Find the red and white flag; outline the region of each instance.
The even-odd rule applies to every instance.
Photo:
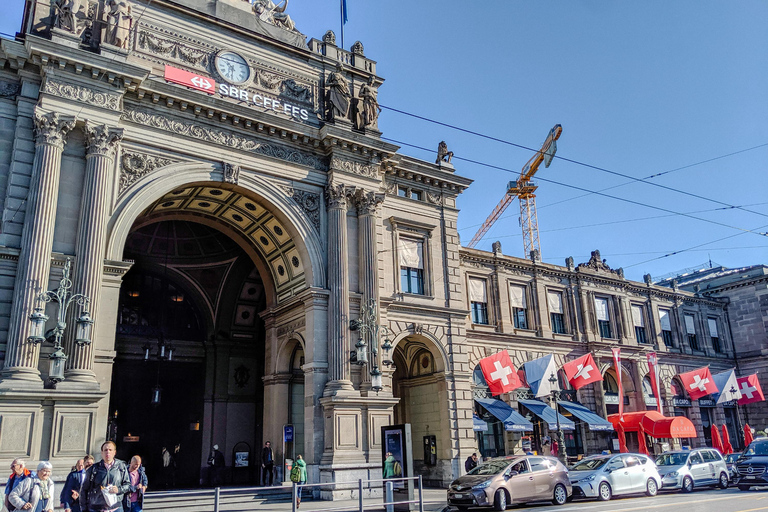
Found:
[[[587,354],[579,358],[564,364],[563,369],[573,389],[576,390],[590,383],[597,382],[602,380],[602,376],[591,354]]]
[[[662,409],[660,391],[658,361],[657,355],[654,351],[647,354],[647,360],[649,368],[649,375],[653,392],[657,402],[657,413],[662,414]]]
[[[682,382],[691,399],[696,399],[719,391],[708,367],[703,367],[696,370],[678,375]]]
[[[503,350],[493,355],[480,360],[480,366],[491,393],[496,396],[513,390],[523,386],[512,363],[507,351]]]
[[[742,405],[765,400],[765,398],[760,385],[757,374],[753,374],[745,377],[737,378],[738,386],[742,396],[738,401],[738,405]]]
[[[623,420],[623,415],[624,403],[623,396],[622,375],[620,359],[620,348],[612,348],[612,352],[613,356],[614,366],[617,378],[616,378],[618,389],[618,398],[619,420],[621,423]]]

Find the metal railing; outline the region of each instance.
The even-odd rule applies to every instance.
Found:
[[[421,476],[396,478],[303,484],[294,483],[290,486],[220,488],[194,490],[150,492],[145,496],[144,509],[150,512],[155,510],[170,511],[194,510],[198,512],[230,512],[250,510],[288,511],[297,512],[297,508],[302,512],[360,512],[378,510],[393,512],[396,505],[408,505],[408,508],[424,512],[424,496]],[[407,482],[412,482],[414,494],[414,498],[395,501],[395,493],[408,490]],[[323,495],[336,491],[348,493],[349,498],[338,500],[323,500]],[[311,503],[302,503],[303,507],[297,507],[297,499],[300,493],[311,490]]]

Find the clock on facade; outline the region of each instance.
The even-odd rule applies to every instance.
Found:
[[[247,62],[242,56],[230,51],[222,51],[216,55],[215,62],[216,69],[219,75],[227,81],[234,84],[241,84],[246,82],[250,78],[251,70]]]

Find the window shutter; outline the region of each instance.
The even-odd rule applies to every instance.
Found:
[[[558,292],[548,292],[547,297],[550,313],[562,314],[564,313],[563,308],[562,298],[562,294]]]
[[[513,308],[517,308],[526,309],[526,303],[525,288],[521,286],[511,285],[510,288],[510,303]]]
[[[696,334],[694,320],[694,316],[692,315],[685,315],[685,319],[686,333],[689,334],[694,335]]]
[[[597,319],[600,321],[609,321],[608,307],[608,303],[607,299],[595,298],[595,304]]]
[[[399,243],[398,248],[400,267],[423,269],[423,242],[406,238],[399,238]]]
[[[718,337],[717,320],[713,318],[708,318],[708,325],[711,337],[716,338]]]
[[[469,288],[470,302],[487,303],[487,298],[486,281],[481,279],[471,278],[469,280]]]
[[[635,327],[645,327],[644,322],[643,310],[641,306],[634,305],[631,307],[632,313],[633,323]]]
[[[664,309],[659,309],[659,317],[661,329],[664,331],[671,331],[671,324],[669,315],[671,311]]]

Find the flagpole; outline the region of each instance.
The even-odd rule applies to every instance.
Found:
[[[345,14],[344,9],[344,0],[340,0],[340,10],[341,32],[341,48],[344,49],[344,18]]]

